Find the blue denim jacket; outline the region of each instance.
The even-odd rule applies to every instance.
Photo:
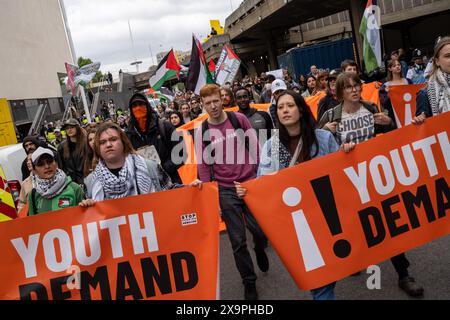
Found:
[[[427,90],[428,89],[424,88],[419,91],[418,92],[416,96],[416,116],[418,116],[422,113],[423,113],[428,117],[432,117],[433,115],[430,103],[428,99]]]
[[[290,165],[290,164],[279,160],[278,155],[272,155],[273,144],[277,143],[279,141],[277,135],[268,140],[265,144],[262,150],[261,154],[260,163],[258,168],[257,177],[262,176],[270,174],[286,168]],[[315,147],[312,148],[311,153],[311,157],[315,156],[314,158],[320,157],[338,151],[339,147],[334,137],[331,132],[324,130],[320,129],[316,129],[315,131],[318,142],[319,148],[317,155],[315,155],[316,151]]]

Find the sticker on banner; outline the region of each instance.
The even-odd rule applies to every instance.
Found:
[[[196,213],[192,213],[190,214],[186,214],[181,216],[181,225],[184,226],[192,225],[197,224],[197,217]]]

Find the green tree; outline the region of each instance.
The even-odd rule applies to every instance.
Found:
[[[94,62],[89,58],[85,58],[81,56],[80,56],[77,61],[78,67],[80,67],[80,68],[86,65],[92,64]],[[104,76],[101,71],[98,71],[92,81],[94,83],[100,82]]]
[[[86,65],[92,64],[93,63],[91,59],[82,57],[83,56],[80,56],[77,61],[78,67],[80,67],[80,68]]]

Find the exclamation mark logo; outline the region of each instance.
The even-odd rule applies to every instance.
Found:
[[[325,176],[314,180],[310,182],[312,186],[330,231],[333,236],[336,236],[343,233],[340,221],[329,176]],[[334,253],[337,257],[341,258],[345,258],[349,256],[351,252],[351,245],[346,239],[342,239],[335,242],[333,248]]]
[[[303,210],[299,210],[292,213],[292,216],[301,253],[303,258],[304,265],[307,272],[317,269],[325,265],[324,261],[312,232],[304,214]],[[301,192],[296,188],[288,188],[283,193],[283,202],[290,207],[295,207],[299,205],[301,201]]]
[[[410,93],[405,93],[407,94],[404,94],[403,98],[406,103],[405,106],[405,116],[404,121],[405,126],[411,124],[412,120],[412,110],[411,106],[412,96]]]

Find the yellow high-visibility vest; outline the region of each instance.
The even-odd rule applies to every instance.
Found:
[[[46,135],[46,140],[51,143],[51,141],[53,141],[56,137],[56,136],[54,132],[47,132]]]

